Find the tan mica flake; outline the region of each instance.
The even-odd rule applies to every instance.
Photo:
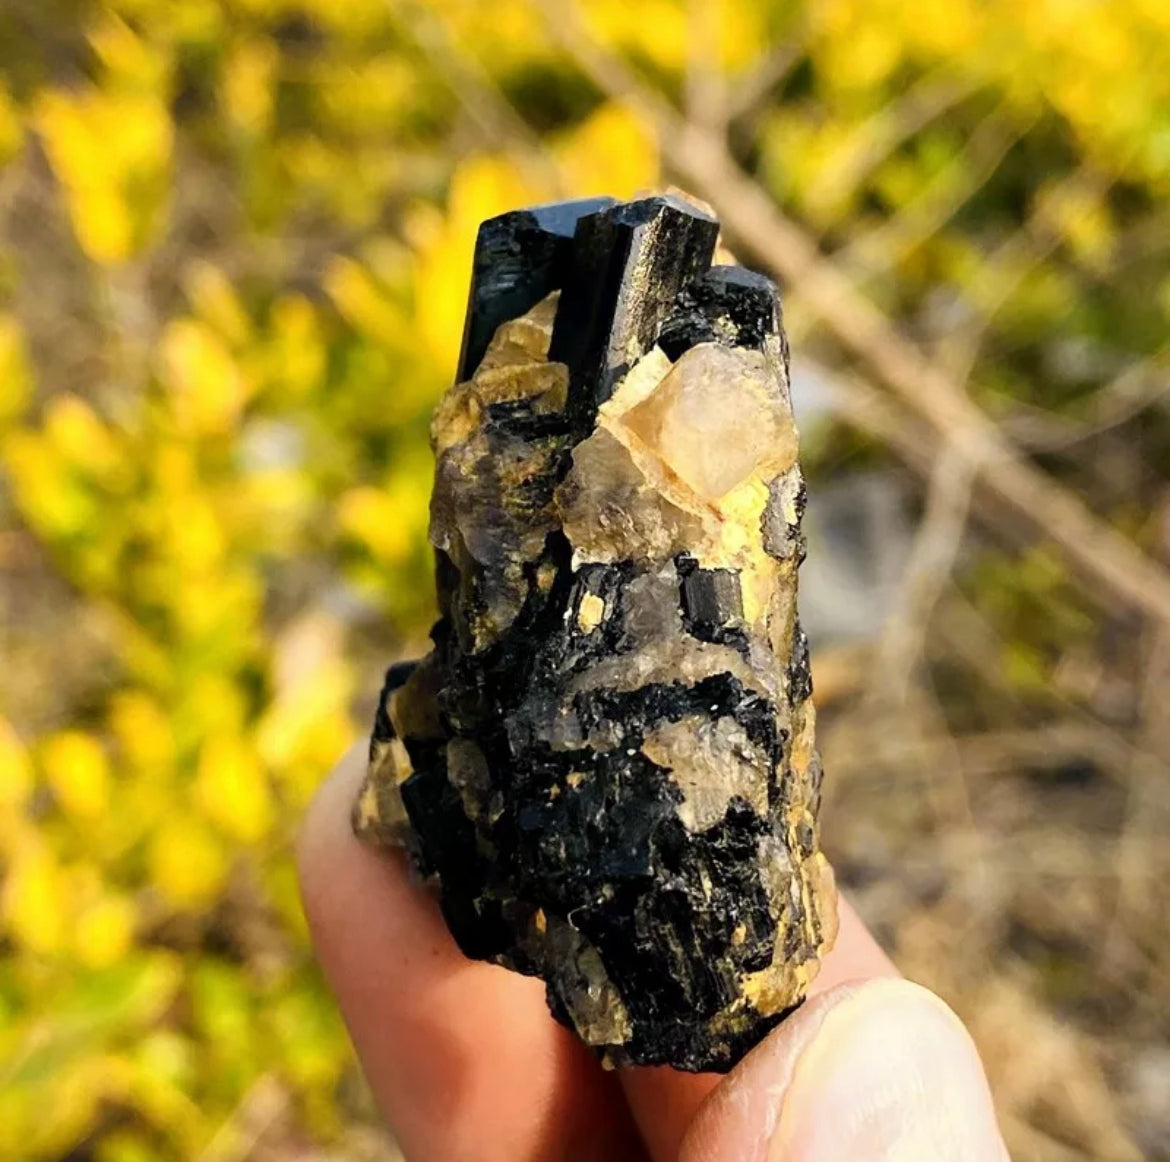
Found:
[[[545,362],[547,359],[560,292],[553,291],[522,316],[504,322],[497,328],[476,371],[487,371],[506,366]]]
[[[478,819],[483,804],[487,801],[490,791],[490,773],[484,753],[473,741],[463,738],[454,738],[448,741],[446,748],[447,778],[459,793],[466,816],[474,822]]]
[[[604,620],[606,609],[604,600],[596,594],[586,593],[582,598],[579,605],[577,616],[578,627],[586,633],[592,632]]]
[[[742,982],[742,995],[760,1014],[769,1015],[783,1011],[805,996],[809,985],[819,969],[819,961],[812,959],[798,966],[781,961],[758,972],[747,975]]]

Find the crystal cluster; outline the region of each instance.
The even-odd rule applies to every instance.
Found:
[[[377,712],[367,781],[355,807],[356,830],[377,843],[405,845],[423,874],[436,880],[446,922],[464,954],[544,978],[551,1011],[611,1064],[668,1064],[687,1070],[726,1070],[802,999],[836,930],[832,873],[818,847],[819,762],[815,751],[808,650],[795,607],[804,500],[778,299],[769,280],[735,266],[712,266],[718,223],[694,204],[666,195],[629,202],[573,202],[510,213],[484,223],[479,233],[458,381],[437,407],[432,429],[436,466],[431,518],[440,611],[430,656],[390,670]]]

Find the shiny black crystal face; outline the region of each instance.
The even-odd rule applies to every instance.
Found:
[[[736,267],[710,267],[719,226],[711,216],[681,199],[666,196],[625,203],[599,199],[517,211],[483,223],[477,246],[458,380],[472,379],[498,329],[559,292],[546,361],[568,368],[564,406],[546,407],[549,396],[516,393],[476,406],[472,453],[439,465],[434,513],[440,619],[433,630],[434,652],[413,671],[396,666],[388,675],[371,746],[375,763],[394,740],[409,758],[393,788],[409,821],[408,845],[421,872],[437,878],[443,914],[463,953],[545,978],[551,1011],[613,1063],[668,1063],[687,1070],[727,1069],[778,1021],[800,998],[831,927],[832,887],[824,887],[815,831],[820,769],[812,754],[808,646],[794,616],[803,493],[797,465],[758,486],[764,504],[744,535],[758,543],[758,573],[772,579],[775,613],[746,612],[745,582],[736,568],[712,566],[688,546],[628,559],[584,560],[554,516],[576,448],[597,430],[599,411],[637,362],[657,347],[665,367],[704,343],[767,355],[769,387],[787,408],[787,358],[776,291],[767,279]],[[636,518],[633,497],[628,511],[599,513],[597,520]]]

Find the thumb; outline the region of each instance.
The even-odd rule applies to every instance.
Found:
[[[681,1147],[680,1162],[937,1162],[1006,1162],[1007,1156],[996,1122],[985,1074],[971,1039],[956,1015],[932,992],[904,980],[885,979],[838,987],[812,1000],[757,1047],[712,1092],[696,1116]]]

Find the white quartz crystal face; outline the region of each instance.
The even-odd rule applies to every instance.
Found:
[[[775,376],[764,353],[709,343],[696,346],[683,354],[648,397],[621,416],[624,424],[676,474],[704,499],[716,501],[754,474],[775,471],[791,464],[796,454],[796,440],[791,411],[775,387]]]

